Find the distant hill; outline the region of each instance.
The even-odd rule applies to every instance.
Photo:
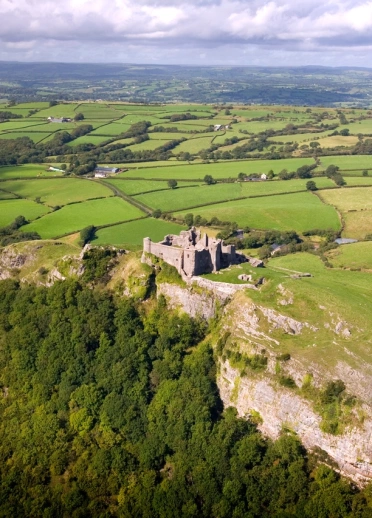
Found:
[[[372,69],[356,67],[333,67],[314,66],[292,67],[254,67],[157,65],[74,63],[36,63],[0,62],[0,98],[13,99],[17,101],[38,101],[54,99],[75,100],[102,99],[144,102],[190,102],[217,103],[226,102],[305,105],[318,105],[333,106],[339,104],[370,106]]]

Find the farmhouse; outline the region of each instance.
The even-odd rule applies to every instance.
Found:
[[[177,268],[178,272],[184,276],[190,277],[207,273],[215,272],[223,268],[233,264],[238,264],[247,260],[245,256],[241,254],[237,254],[233,245],[224,245],[222,240],[209,238],[207,234],[201,235],[200,231],[193,227],[187,231],[181,231],[180,235],[169,235],[165,236],[164,240],[158,243],[153,243],[150,238],[144,238],[143,249],[143,261],[146,261],[146,253],[152,254]]]
[[[102,167],[98,166],[94,171],[94,177],[97,178],[105,178],[110,174],[116,173],[119,172],[119,168],[113,167]]]
[[[225,125],[218,124],[214,125],[214,131],[217,131],[230,129],[230,126],[229,125]]]
[[[71,118],[67,118],[63,117],[59,118],[52,117],[48,117],[48,121],[52,123],[62,123],[71,122]]]

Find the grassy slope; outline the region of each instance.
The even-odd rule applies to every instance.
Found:
[[[372,277],[369,273],[330,269],[326,269],[319,258],[310,254],[303,253],[271,259],[265,269],[256,270],[247,265],[232,268],[224,274],[207,276],[219,281],[237,282],[237,275],[243,272],[252,273],[255,277],[264,276],[266,281],[260,291],[247,290],[246,296],[255,302],[301,322],[307,322],[317,330],[304,328],[299,336],[284,333],[271,325],[270,337],[280,340],[281,345],[277,352],[284,350],[295,357],[302,357],[307,364],[310,373],[313,367],[312,363],[325,366],[328,374],[332,378],[331,370],[341,360],[352,366],[360,366],[359,360],[354,364],[353,353],[369,364],[372,360],[370,326],[370,301],[372,294]],[[339,321],[343,321],[352,333],[350,338],[335,334],[334,329]],[[293,303],[282,305],[283,296],[278,288],[279,284],[293,297]],[[293,279],[289,276],[295,272],[307,272],[312,274],[312,278]]]
[[[334,250],[332,250],[327,254],[330,261],[335,267],[356,269],[371,270],[372,272],[372,242],[361,242],[357,243],[354,243],[341,246]]]

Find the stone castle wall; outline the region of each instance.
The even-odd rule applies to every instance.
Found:
[[[179,273],[188,277],[214,272],[237,262],[238,263],[234,245],[223,246],[221,239],[209,239],[207,235],[201,236],[200,232],[193,228],[188,231],[182,231],[179,236],[173,235],[165,236],[164,240],[158,243],[153,243],[150,238],[144,238],[143,252],[152,254],[177,268]]]

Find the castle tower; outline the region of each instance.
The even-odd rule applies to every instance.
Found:
[[[147,253],[151,253],[151,239],[149,237],[145,237],[143,240],[143,252]]]
[[[219,240],[214,240],[210,243],[209,248],[210,255],[213,271],[214,272],[219,271],[221,267],[221,241]]]

